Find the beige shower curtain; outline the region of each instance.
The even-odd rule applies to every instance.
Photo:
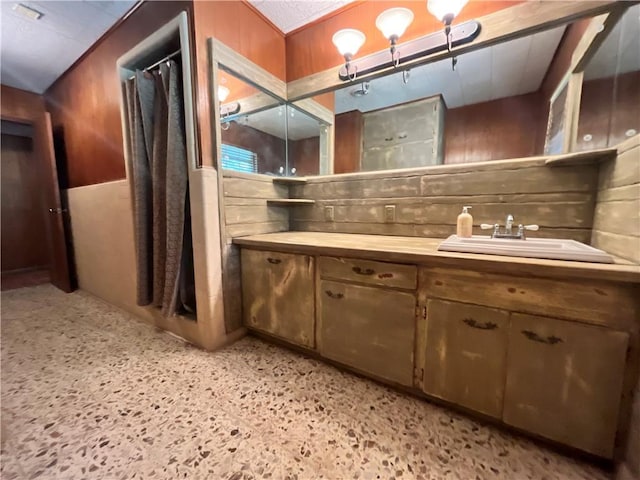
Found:
[[[164,316],[175,315],[183,305],[181,290],[193,274],[182,269],[186,257],[192,256],[190,237],[185,243],[185,210],[187,206],[188,180],[181,78],[178,65],[173,60],[161,64],[157,71],[151,72],[137,71],[134,78],[127,81],[126,94],[132,156],[131,163],[131,176],[133,187],[137,268],[137,303],[142,306],[151,305],[161,308]]]

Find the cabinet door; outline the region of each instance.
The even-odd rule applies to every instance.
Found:
[[[314,348],[314,258],[309,256],[242,249],[241,258],[243,302],[243,315],[246,326],[269,333],[296,344]]]
[[[399,144],[394,146],[369,148],[364,150],[362,158],[361,170],[366,171],[370,171],[388,169],[411,168],[432,165],[439,163],[433,140],[424,141]]]
[[[618,416],[629,333],[594,326],[523,314],[512,314],[509,338],[508,364],[503,419],[507,423],[540,435],[603,457],[612,458]]]
[[[425,359],[423,369],[423,388],[426,393],[483,413],[498,418],[502,416],[509,321],[509,315],[507,311],[453,302],[429,300],[427,306],[427,335]]]
[[[353,367],[363,372],[404,385],[412,385],[413,379],[414,333],[416,298],[413,294],[323,280],[320,282],[319,305],[318,347],[321,354],[325,357]]]

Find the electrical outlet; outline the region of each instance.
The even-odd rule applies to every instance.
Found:
[[[334,207],[332,206],[325,206],[324,213],[324,215],[325,221],[329,222],[333,222],[334,220]]]
[[[395,221],[395,212],[396,206],[394,205],[386,205],[384,208],[384,218],[386,223],[396,222]]]

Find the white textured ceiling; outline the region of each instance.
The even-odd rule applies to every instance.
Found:
[[[369,95],[355,98],[350,92],[361,88],[357,86],[349,86],[336,92],[336,114],[358,109],[363,112],[374,110],[439,94],[443,95],[448,108],[455,108],[491,100],[534,92],[539,88],[564,32],[565,26],[557,28],[493,46],[459,56],[455,72],[451,67],[451,60],[445,60],[416,68],[411,71],[408,83],[403,85],[401,73],[391,75],[374,80],[370,84]]]
[[[254,6],[283,32],[288,33],[329,13],[330,13],[355,0],[333,0],[329,1],[317,0],[248,0]]]
[[[4,0],[0,1],[0,80],[2,84],[41,94],[136,3],[134,1],[127,0],[95,1],[17,1]],[[12,9],[17,2],[41,12],[43,16],[37,21],[18,14]]]
[[[620,74],[640,70],[640,5],[636,5],[629,8],[603,42],[585,70],[585,80],[611,77]]]

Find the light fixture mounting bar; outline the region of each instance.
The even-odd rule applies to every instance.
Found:
[[[229,116],[238,114],[241,109],[240,102],[231,102],[233,103],[223,104],[220,108],[220,112],[221,120],[227,120]]]
[[[403,63],[441,51],[447,50],[448,46],[447,38],[442,31],[439,31],[408,41],[397,46],[400,56],[398,60],[398,65],[402,65]],[[350,64],[350,75],[344,65],[339,69],[339,78],[344,81],[352,79],[354,68],[359,77],[363,75],[394,66],[394,61],[390,58],[388,49],[359,59],[352,60]],[[451,46],[454,47],[472,42],[480,34],[481,26],[479,22],[473,20],[451,27]]]

